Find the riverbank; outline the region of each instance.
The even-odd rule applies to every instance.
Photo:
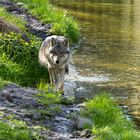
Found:
[[[4,55],[1,56],[0,71],[1,77],[6,76],[6,80],[11,79],[16,82],[26,86],[38,84],[39,89],[26,87],[17,85],[12,83],[7,85],[5,81],[1,80],[1,84],[0,85],[2,89],[0,92],[0,118],[1,122],[0,133],[1,138],[5,140],[14,140],[18,139],[22,140],[28,140],[32,139],[41,140],[51,140],[55,139],[72,140],[89,140],[103,138],[103,135],[106,130],[106,127],[104,132],[101,128],[101,133],[96,133],[91,129],[94,129],[94,124],[97,128],[96,123],[94,116],[95,112],[91,112],[90,115],[93,115],[93,117],[88,119],[87,116],[80,116],[80,111],[84,109],[85,111],[85,107],[80,100],[80,104],[76,103],[74,98],[69,98],[73,95],[70,91],[68,98],[63,97],[59,94],[50,93],[47,86],[42,89],[42,85],[37,83],[44,78],[48,79],[45,68],[43,74],[43,68],[37,64],[37,54],[33,52],[37,52],[36,48],[40,47],[41,40],[36,37],[29,35],[31,41],[31,45],[26,42],[20,38],[21,37],[15,34],[10,36],[5,40],[2,35],[1,37],[6,41],[1,40],[3,44],[1,45],[8,47],[6,54],[8,54],[8,58]],[[39,23],[39,20],[34,19],[30,14],[26,17],[26,12],[22,12],[22,9],[15,10],[15,7],[10,9],[13,13],[15,13],[19,16],[24,16],[27,20],[30,25],[32,20],[36,20],[36,23]],[[106,108],[102,108],[100,105],[98,109],[97,113],[100,112],[99,116],[101,116],[100,120],[102,120],[102,117],[107,115],[102,111]],[[72,85],[68,85],[70,89],[74,88],[77,89],[77,95],[78,93],[78,87]],[[106,140],[111,132],[112,135],[112,132],[107,128]],[[32,30],[30,31],[35,31],[33,34],[40,33],[41,36],[40,30]],[[87,129],[85,129],[87,125],[87,121],[90,127]],[[12,59],[8,59],[13,55],[13,52],[16,57],[12,57]],[[36,29],[37,26],[27,26],[30,27]],[[89,111],[93,109],[97,110],[93,108],[87,108]],[[35,24],[37,25],[42,25],[37,27],[42,27],[43,24]],[[102,104],[101,100],[98,100],[99,104]],[[21,63],[25,65],[21,68]],[[97,98],[92,99],[97,102]],[[116,128],[122,127],[123,129],[125,125],[123,127],[119,126]],[[16,53],[14,52],[21,52],[23,53]],[[27,57],[24,61],[25,55]],[[28,56],[32,56],[29,59]],[[8,7],[10,8],[10,3]],[[27,65],[29,67],[24,67]],[[109,103],[109,108],[111,107]],[[115,135],[115,136],[117,140],[117,136]],[[29,46],[31,46],[30,50]],[[138,137],[139,139],[139,132]],[[46,77],[43,76],[46,75]],[[112,112],[112,110],[109,111]]]
[[[21,3],[22,1],[22,5],[20,2],[20,5],[21,5],[34,15],[36,17],[42,21],[42,22],[51,24],[51,28],[50,32],[53,34],[61,35],[66,37],[70,39],[70,42],[75,43],[77,43],[79,40],[80,35],[78,25],[73,17],[69,16],[65,9],[65,11],[60,11],[60,10],[55,8],[54,6],[50,4],[48,0],[31,0],[30,2],[27,0],[20,0]],[[12,0],[15,2],[19,3],[19,1],[18,0]]]
[[[0,90],[0,134],[0,138],[6,140],[42,140],[57,140],[61,139],[66,140],[106,140],[110,139],[117,140],[140,140],[140,133],[135,127],[131,121],[126,119],[120,108],[111,98],[107,93],[101,94],[90,100],[80,104],[76,104],[73,98],[65,98],[59,93],[56,94],[49,92],[47,87],[41,90],[33,88],[22,87],[18,85],[10,83]]]
[[[85,125],[84,124],[86,119],[85,118],[81,118],[79,114],[81,109],[83,108],[83,104],[75,104],[74,99],[72,98],[66,98],[58,93],[52,93],[48,91],[48,86],[42,88],[44,89],[27,88],[11,83],[3,87],[0,91],[0,123],[2,124],[0,128],[0,138],[6,140],[19,140],[17,139],[24,140],[57,140],[61,139],[66,140],[92,140],[93,136],[90,131],[86,131],[81,127]],[[92,125],[92,122],[89,123]]]

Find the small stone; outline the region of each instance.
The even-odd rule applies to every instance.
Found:
[[[91,137],[92,133],[89,129],[84,129],[86,130],[81,131],[80,136],[82,137],[86,137],[87,138]]]
[[[23,118],[24,121],[29,122],[32,120],[28,118]]]
[[[32,114],[25,114],[24,113],[23,118],[32,118],[33,117]]]
[[[0,101],[5,101],[5,99],[4,98],[0,96]]]
[[[34,113],[33,116],[34,119],[41,119],[41,113],[37,112],[39,113]]]
[[[9,94],[5,94],[5,99],[9,101],[10,102],[14,102],[14,101],[13,97]]]
[[[11,107],[16,107],[16,105],[12,103],[7,106]]]
[[[0,111],[3,111],[7,110],[6,107],[0,107]]]
[[[24,6],[24,3],[20,2],[19,3],[18,1],[17,6]]]
[[[14,93],[14,89],[10,89],[9,92],[10,93]]]
[[[92,128],[93,126],[93,121],[92,120],[87,118],[83,118],[79,116],[78,116],[76,120],[76,127],[79,129],[83,129],[84,127],[88,128]]]
[[[74,132],[73,133],[73,134],[71,138],[76,138],[80,137],[80,131],[76,131]]]

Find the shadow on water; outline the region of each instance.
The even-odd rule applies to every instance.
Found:
[[[73,56],[73,64],[76,68],[76,70],[71,69],[72,72],[68,78],[71,83],[72,87],[75,89],[74,93],[80,100],[84,100],[88,97],[92,97],[101,92],[108,92],[112,94],[112,97],[117,98],[125,113],[131,116],[130,118],[133,118],[138,127],[140,124],[140,36],[140,7],[139,9],[140,1],[138,0],[126,0],[124,1],[120,0],[114,1],[116,0],[78,0],[76,1],[72,0],[68,2],[65,0],[51,0],[53,4],[57,6],[61,9],[68,9],[69,13],[76,17],[79,23],[81,30],[82,36],[82,40],[81,44],[79,48]]]

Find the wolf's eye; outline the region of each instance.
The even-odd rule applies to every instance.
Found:
[[[54,55],[56,55],[56,52],[51,50],[50,53]]]
[[[68,54],[71,52],[68,50],[65,52]]]
[[[63,55],[65,54],[61,54],[61,57],[65,56]]]
[[[51,51],[50,49],[50,53],[53,53],[52,49]]]
[[[57,55],[57,53],[55,52],[53,52],[53,55]]]

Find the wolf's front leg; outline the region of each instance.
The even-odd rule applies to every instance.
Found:
[[[53,68],[49,68],[49,72],[50,76],[51,86],[53,87],[54,91],[58,91],[59,87],[59,78],[57,69]]]
[[[56,86],[56,76],[54,68],[48,68],[50,79],[51,85],[55,90]]]
[[[51,86],[53,86],[53,82],[52,69],[50,68],[48,68],[49,75]]]
[[[59,78],[59,74],[58,69],[54,69],[53,73],[54,75],[54,90],[57,91],[59,90],[59,85],[60,81]]]
[[[59,88],[61,92],[64,92],[64,81],[65,69],[60,69],[59,73],[60,71],[60,83]]]

